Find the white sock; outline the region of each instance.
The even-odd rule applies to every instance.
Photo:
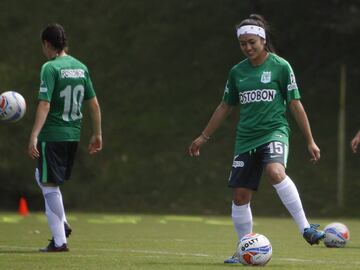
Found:
[[[63,204],[63,208],[64,210],[63,197],[62,199],[62,194],[60,191],[60,196],[62,206]],[[67,220],[65,212],[65,209],[64,211],[64,222],[68,223]]]
[[[62,202],[61,200],[59,188],[57,186],[58,192],[54,189],[54,192],[48,192],[44,194],[46,209],[46,214],[48,221],[49,226],[55,241],[55,246],[59,247],[66,243],[67,243],[65,234],[64,225],[64,214]],[[53,189],[57,188],[50,188]]]
[[[48,223],[49,226],[55,241],[55,246],[59,247],[66,243],[67,243],[65,233],[64,224],[65,218],[65,214],[63,205],[62,196],[59,187],[52,187],[44,186],[40,183],[39,172],[36,168],[35,174],[35,178],[38,184],[42,191],[44,197],[45,203],[45,213],[47,217]]]
[[[287,175],[286,178],[281,182],[279,184],[273,185],[277,192],[282,202],[290,213],[294,220],[297,224],[300,232],[302,234],[305,228],[310,227],[309,223],[305,215],[297,188],[291,179]]]
[[[238,236],[238,240],[240,240],[243,236],[252,232],[252,228],[253,224],[252,219],[252,214],[251,210],[250,203],[244,205],[238,206],[233,203],[232,206],[232,218],[236,232]]]

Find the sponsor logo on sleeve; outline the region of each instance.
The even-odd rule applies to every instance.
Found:
[[[295,75],[292,73],[290,73],[290,84],[287,85],[287,90],[290,91],[295,90],[293,89],[298,89],[297,83],[296,82]]]
[[[229,87],[228,86],[229,82],[227,80],[226,86],[225,84],[224,94],[228,94],[229,92]]]
[[[42,80],[41,79],[40,90],[39,88],[40,93],[46,93],[48,90],[46,85],[44,81]]]

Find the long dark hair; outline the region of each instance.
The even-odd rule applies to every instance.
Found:
[[[269,52],[273,52],[274,53],[276,52],[275,48],[272,43],[271,40],[270,26],[269,25],[262,15],[256,14],[252,14],[248,17],[250,18],[245,19],[239,24],[236,26],[236,30],[238,29],[242,26],[249,25],[254,25],[262,27],[265,31],[266,37],[265,49]]]
[[[45,40],[50,43],[53,47],[53,48],[59,52],[63,50],[67,51],[67,45],[68,47],[67,40],[65,30],[60,24],[54,23],[50,24],[42,31],[41,36],[41,41],[44,42]]]

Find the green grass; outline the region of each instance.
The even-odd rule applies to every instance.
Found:
[[[70,252],[58,254],[40,254],[37,249],[46,245],[46,240],[50,237],[45,216],[41,213],[32,214],[24,219],[16,214],[0,213],[0,268],[9,270],[22,269],[83,269],[88,270],[97,269],[154,269],[158,270],[165,269],[228,269],[242,266],[234,265],[224,265],[222,260],[233,253],[235,245],[235,235],[230,217],[173,216],[155,215],[125,215],[72,213],[67,217],[73,228],[73,234],[69,240]],[[255,218],[254,231],[266,235],[271,241],[273,248],[273,258],[265,268],[270,269],[360,269],[360,259],[358,255],[360,250],[360,221],[353,219],[345,219],[337,220],[347,224],[351,232],[351,240],[345,249],[328,249],[322,245],[316,246],[309,246],[299,234],[295,225],[291,219],[277,218]],[[319,222],[323,225],[335,220],[320,219],[311,221]]]

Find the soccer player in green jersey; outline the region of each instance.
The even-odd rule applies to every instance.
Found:
[[[71,233],[71,229],[67,222],[61,192],[59,186],[70,178],[75,155],[80,136],[83,103],[87,104],[90,110],[93,132],[88,148],[89,154],[94,154],[102,150],[101,114],[97,98],[86,66],[75,58],[67,54],[67,40],[64,28],[58,24],[50,24],[42,32],[41,38],[43,51],[48,60],[42,67],[40,76],[41,82],[38,97],[39,101],[35,119],[28,146],[28,153],[32,159],[38,159],[35,175],[36,180],[42,191],[45,201],[45,211],[50,229],[52,233],[52,239],[47,247],[39,250],[43,252],[60,252],[69,250],[66,238]]]
[[[263,170],[278,194],[281,200],[292,216],[305,240],[311,244],[318,244],[320,239],[325,237],[324,232],[317,230],[318,225],[310,224],[305,215],[297,188],[285,171],[288,154],[288,148],[289,126],[285,116],[286,107],[289,107],[305,137],[309,153],[313,162],[320,160],[320,151],[313,138],[308,119],[300,100],[300,95],[292,69],[287,61],[275,54],[268,34],[268,25],[262,16],[254,14],[240,23],[236,30],[241,50],[246,58],[230,70],[222,101],[218,106],[200,136],[193,141],[189,148],[190,156],[199,156],[201,146],[209,141],[210,137],[236,105],[240,105],[240,119],[237,126],[234,158],[231,173],[228,184],[233,190],[232,218],[239,241],[244,235],[252,232],[253,220],[250,205],[253,192],[257,190]],[[235,263],[239,262],[236,255],[224,261],[226,263]]]

